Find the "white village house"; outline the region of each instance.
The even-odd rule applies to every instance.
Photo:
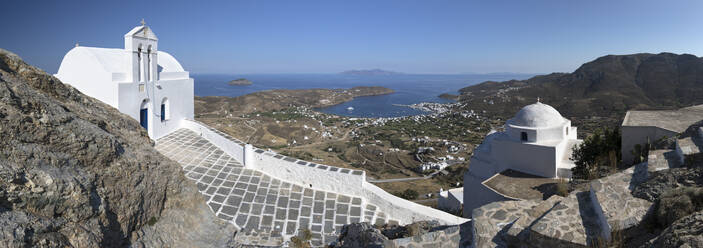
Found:
[[[514,117],[505,123],[505,131],[488,133],[482,144],[476,148],[470,162],[470,166],[464,175],[464,217],[470,217],[472,210],[490,202],[512,199],[493,190],[484,183],[499,173],[508,170],[513,170],[538,177],[551,178],[571,178],[571,169],[575,166],[570,159],[572,148],[582,141],[577,139],[577,128],[570,125],[571,121],[565,118],[554,108],[539,102],[523,107]]]
[[[85,94],[96,98],[114,107],[135,119],[147,130],[150,138],[157,139],[179,128],[181,119],[193,119],[194,113],[194,81],[175,58],[168,53],[158,50],[158,39],[152,30],[142,22],[142,26],[137,26],[124,35],[125,48],[104,48],[76,46],[65,55],[56,76],[63,82],[71,85]]]

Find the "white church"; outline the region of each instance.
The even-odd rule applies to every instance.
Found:
[[[194,81],[175,58],[168,53],[158,50],[158,38],[150,28],[142,21],[142,25],[134,28],[124,35],[124,48],[102,48],[78,46],[72,49],[64,56],[57,74],[53,75],[63,82],[71,85],[85,94],[98,99],[139,121],[142,127],[146,129],[150,138],[157,139],[179,128],[181,119],[194,119]]]
[[[552,178],[571,178],[571,170],[575,165],[570,159],[572,148],[581,142],[577,137],[577,128],[570,125],[571,121],[565,118],[554,108],[539,101],[524,107],[511,119],[506,122],[504,127],[505,131],[488,133],[482,144],[476,148],[470,162],[469,168],[464,175],[464,194],[463,198],[464,210],[464,217],[470,217],[473,209],[494,201],[508,200],[513,198],[501,194],[487,186],[485,182],[504,170],[513,170],[537,177]]]

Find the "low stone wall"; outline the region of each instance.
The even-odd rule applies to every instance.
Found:
[[[218,130],[196,121],[190,120],[181,120],[181,127],[186,128],[197,133],[202,137],[209,141],[224,151],[229,155],[235,159],[239,161],[244,161],[244,143]]]
[[[596,223],[600,230],[600,236],[605,238],[606,240],[610,240],[611,236],[611,227],[607,221],[603,210],[601,206],[595,190],[594,190],[593,186],[589,186],[589,195],[591,199],[590,202],[595,214],[594,218],[595,218],[594,222]]]
[[[363,186],[363,193],[361,196],[365,198],[367,202],[376,205],[386,213],[390,218],[398,221],[400,225],[405,225],[424,220],[436,220],[445,225],[457,225],[469,221],[469,219],[461,218],[439,210],[425,206],[397,197],[370,183],[364,181]]]
[[[463,186],[464,184],[463,201],[463,216],[468,218],[471,217],[473,210],[487,204],[495,202],[505,201],[520,200],[506,196],[492,189],[484,184],[485,181],[490,180],[490,178],[483,180],[479,177],[475,177],[472,173],[472,171],[467,171],[464,175]],[[498,175],[496,174],[492,176]]]
[[[461,214],[463,202],[457,199],[454,194],[460,194],[463,200],[463,187],[461,188],[457,188],[444,191],[439,193],[438,202],[438,208],[442,210],[447,212]],[[455,193],[450,195],[450,192]]]
[[[265,151],[259,149],[254,151],[253,157],[255,162],[253,166],[248,168],[256,169],[283,180],[295,182],[311,188],[316,189],[334,192],[340,192],[357,196],[362,194],[362,187],[365,180],[365,172],[317,164]]]

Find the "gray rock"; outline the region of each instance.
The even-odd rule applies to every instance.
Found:
[[[384,242],[389,240],[377,229],[368,223],[353,223],[343,226],[343,227],[337,243],[336,242],[335,247],[347,247],[351,248],[362,247],[379,248],[384,247]]]
[[[632,193],[633,196],[647,200],[654,203],[663,193],[675,188],[689,186],[699,187],[703,186],[703,168],[699,167],[694,168],[677,168],[653,172],[652,171],[653,176],[646,181],[636,186],[635,187]]]
[[[686,247],[699,248],[703,247],[703,211],[701,211],[680,219],[664,230],[654,241],[651,247]]]
[[[23,62],[19,57],[0,48],[0,148],[0,243],[0,247],[167,247],[220,247],[230,245],[235,228],[219,220],[209,209],[193,182],[185,178],[180,166],[153,149],[153,143],[137,122],[108,105],[85,95],[48,74]]]

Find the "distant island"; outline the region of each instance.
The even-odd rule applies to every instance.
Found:
[[[241,86],[244,85],[250,85],[254,84],[250,81],[244,78],[240,78],[228,82],[229,85]]]
[[[396,75],[401,74],[403,73],[390,71],[379,69],[369,69],[367,70],[350,70],[342,72],[339,74],[348,75]]]

